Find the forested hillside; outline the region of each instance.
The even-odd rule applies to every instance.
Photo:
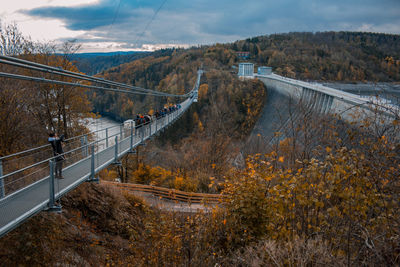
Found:
[[[120,52],[114,53],[79,53],[71,54],[69,59],[75,64],[78,70],[89,75],[94,75],[98,73],[108,69],[143,57],[148,56],[152,52],[132,52],[128,53]]]
[[[372,82],[395,81],[400,81],[400,35],[353,32],[322,32],[320,33],[298,33],[278,34],[256,37],[227,44],[220,44],[185,50],[166,50],[158,52],[149,57],[119,66],[104,72],[102,76],[138,86],[176,93],[183,93],[191,88],[194,77],[195,69],[203,65],[205,69],[213,69],[233,71],[232,67],[242,61],[235,52],[244,51],[251,52],[248,61],[255,62],[258,66],[263,65],[272,66],[274,72],[283,76],[306,80],[341,81],[353,82],[368,81]],[[96,112],[112,114],[119,118],[127,118],[131,115],[126,108],[119,109],[111,104],[117,100],[109,96],[101,97],[97,94],[93,100]],[[130,110],[137,112],[146,112],[146,106],[150,105],[155,100],[147,100],[143,103],[142,98],[134,102],[133,109],[128,105]]]
[[[271,66],[277,74],[304,80],[347,81],[369,81],[373,82],[384,81],[400,81],[400,36],[380,33],[346,32],[319,32],[317,33],[298,33],[276,34],[251,38],[230,44],[225,47],[237,51],[250,51],[250,60],[262,65]]]
[[[183,94],[191,90],[194,85],[198,69],[203,67],[206,71],[201,80],[200,98],[205,101],[195,107],[197,113],[202,124],[215,119],[216,114],[210,113],[211,107],[217,108],[217,112],[225,112],[224,122],[234,129],[233,135],[244,137],[251,127],[262,106],[265,94],[262,83],[255,81],[239,81],[235,73],[230,72],[230,64],[235,62],[235,53],[222,47],[211,47],[186,50],[166,50],[158,56],[154,55],[115,67],[101,74],[103,78],[126,83],[145,88],[153,88],[163,92],[167,92],[175,94]],[[134,97],[129,95],[95,92],[91,97],[96,112],[113,115],[117,118],[124,119],[132,118],[138,113],[146,113],[159,108],[168,103],[176,103],[183,100],[178,98],[160,98],[140,96]],[[250,97],[254,94],[262,97]]]

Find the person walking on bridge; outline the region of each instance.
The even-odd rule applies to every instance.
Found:
[[[65,160],[65,156],[63,155],[64,151],[63,152],[62,141],[63,143],[65,138],[63,134],[59,137],[54,133],[50,133],[49,136],[48,140],[50,143],[53,149],[53,154],[56,158],[55,159],[56,163],[55,170],[55,177],[61,179],[63,179],[62,173],[62,169],[63,161]]]

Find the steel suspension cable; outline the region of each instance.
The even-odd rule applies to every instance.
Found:
[[[42,78],[40,78],[29,76],[0,72],[0,77],[14,79],[39,82],[55,84],[72,86],[90,89],[96,89],[114,92],[120,93],[137,94],[142,95],[161,96],[161,95],[152,93],[141,92],[128,90],[112,88],[101,87],[88,85],[81,84],[77,82],[67,82]],[[162,95],[163,96],[169,96],[173,97],[177,95],[167,94],[169,95]]]
[[[105,84],[110,85],[112,84],[108,82],[100,82],[94,79],[83,77],[77,74],[79,73],[74,74],[70,74],[62,73],[61,71],[57,70],[52,70],[45,68],[33,66],[27,65],[29,64],[24,64],[6,60],[0,59],[0,63],[6,64],[18,67],[20,67],[32,70],[44,72],[52,74],[55,74],[67,77],[88,81],[97,83],[101,83]],[[123,86],[134,90],[137,90],[145,92],[147,92],[143,90],[139,90],[138,88],[127,86]],[[160,93],[161,96],[164,96],[165,93]],[[124,87],[122,86],[117,86],[120,87]]]
[[[90,76],[83,74],[65,70],[61,68],[54,67],[42,64],[8,56],[0,55],[0,63],[11,65],[18,67],[21,67],[38,71],[50,73],[68,77],[78,79],[99,83],[114,86],[138,91],[151,93],[154,95],[176,97],[185,97],[189,96],[191,92],[185,94],[179,95],[166,93],[134,86],[112,81],[106,80],[101,78]]]

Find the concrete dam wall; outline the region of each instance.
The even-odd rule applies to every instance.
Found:
[[[272,143],[285,137],[282,133],[287,132],[287,129],[291,127],[292,129],[301,124],[305,114],[310,113],[322,115],[334,114],[339,115],[342,120],[347,121],[360,121],[366,116],[372,116],[376,111],[378,105],[371,100],[349,93],[318,84],[313,84],[283,77],[275,74],[267,75],[259,75],[255,74],[254,76],[265,84],[268,90],[267,99],[262,113],[253,130],[249,140],[255,141],[261,138],[263,143]],[[387,107],[380,105],[378,109],[390,120],[393,120],[393,114],[387,111],[392,107]],[[261,146],[256,144],[255,146]]]

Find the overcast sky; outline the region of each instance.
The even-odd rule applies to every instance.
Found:
[[[47,0],[2,0],[0,7],[0,18],[5,23],[16,22],[23,34],[31,36],[34,40],[47,41],[53,40],[58,41],[75,39],[83,45],[83,52],[94,51],[103,51],[150,50],[162,47],[231,42],[237,40],[266,34],[299,31],[360,31],[379,32],[400,34],[400,0],[239,0]]]

